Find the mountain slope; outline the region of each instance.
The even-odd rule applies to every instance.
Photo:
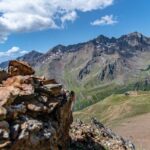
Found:
[[[148,91],[142,92],[144,91],[135,92],[137,91],[133,91],[123,94],[115,94],[108,97],[102,101],[88,107],[80,111],[74,113],[74,117],[85,121],[86,122],[90,122],[90,117],[95,117],[100,121],[104,123],[108,126],[112,128],[119,134],[122,136],[132,140],[136,144],[138,148],[142,150],[144,149],[148,150],[150,149],[149,140],[150,135],[149,131],[149,127],[150,121],[149,122],[150,114],[150,92]]]
[[[49,51],[41,57],[41,62],[35,67],[39,75],[43,75],[43,72],[46,77],[55,78],[60,81],[64,83],[68,88],[76,90],[77,96],[79,100],[76,105],[77,109],[80,109],[92,104],[114,93],[118,92],[119,88],[124,89],[128,90],[128,86],[132,84],[132,88],[138,82],[145,82],[145,81],[149,75],[150,55],[150,38],[147,37],[139,33],[135,32],[127,35],[124,35],[119,38],[109,38],[102,35],[97,37],[97,38],[84,43],[74,44],[76,45],[65,46],[59,45],[55,47]],[[92,90],[96,88],[98,90]],[[111,85],[113,87],[108,87]]]
[[[46,53],[38,57],[34,57],[31,59],[24,59],[33,65],[38,75],[44,75],[49,78],[56,78],[60,82],[64,84],[70,89],[74,89],[77,94],[77,98],[76,109],[81,109],[94,103],[97,102],[114,93],[121,93],[130,90],[141,89],[140,87],[149,84],[149,82],[147,84],[147,80],[149,81],[150,61],[150,38],[147,37],[137,32],[136,32],[124,35],[119,38],[109,38],[101,35],[94,39],[87,42],[67,46],[59,45],[51,49]],[[143,89],[149,89],[149,85],[148,88]]]
[[[123,94],[114,94],[108,97],[102,101],[88,107],[80,111],[74,113],[75,117],[77,118],[81,118],[81,119],[86,121],[87,122],[89,121],[91,117],[95,117],[102,121],[103,122],[108,124],[109,125],[117,125],[117,123],[123,121],[124,119],[132,117],[150,112],[150,92],[146,91],[142,91],[136,92],[138,91],[134,91],[132,92],[131,92]]]

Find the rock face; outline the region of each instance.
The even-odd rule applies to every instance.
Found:
[[[80,149],[85,150],[135,150],[135,147],[130,141],[126,140],[112,132],[112,131],[99,122],[94,118],[93,118],[91,122],[91,124],[84,124],[83,122],[79,121],[75,123],[72,125],[72,129],[70,131],[70,135],[72,140],[70,146],[72,150],[76,150]]]
[[[62,85],[58,84],[55,80],[47,80],[33,76],[33,72],[32,68],[25,63],[17,61],[11,61],[9,67],[9,78],[1,84],[0,89],[0,149],[7,150],[27,150],[31,149],[36,150],[50,150],[67,149],[69,141],[69,131],[70,125],[73,121],[72,116],[71,105],[72,101],[73,93],[68,93],[63,90]]]

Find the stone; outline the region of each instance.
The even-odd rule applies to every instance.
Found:
[[[41,121],[36,120],[32,119],[33,120],[29,120],[25,122],[21,125],[21,129],[28,129],[28,131],[40,131],[38,130],[42,129],[43,125]]]
[[[27,105],[27,109],[31,111],[38,112],[47,112],[48,111],[48,107],[44,106],[45,105],[36,101],[33,102],[28,104]]]
[[[13,93],[16,92],[13,87],[0,87],[0,106],[8,105],[13,102],[17,95],[15,94],[14,96]]]
[[[49,84],[44,86],[47,90],[51,92],[51,94],[56,95],[56,96],[60,94],[62,87],[62,85],[60,84]]]
[[[6,141],[4,141],[0,143],[0,149],[4,148],[10,145],[12,143],[8,140]]]
[[[28,63],[21,61],[13,60],[9,62],[8,70],[8,74],[10,77],[18,75],[24,75],[22,76],[29,75],[33,75],[35,72],[32,68]]]
[[[58,84],[57,83],[55,79],[50,79],[48,80],[44,80],[40,81],[42,82],[42,85],[54,84]]]
[[[3,107],[0,106],[0,120],[5,119],[7,114],[7,110]]]
[[[103,150],[107,149],[114,150],[135,150],[135,146],[134,145],[131,141],[127,141],[121,137],[114,133],[108,128],[106,128],[103,124],[99,122],[94,118],[91,120],[91,124],[87,124],[79,121],[80,122],[74,122],[72,126],[71,127],[70,133],[71,139],[71,144],[69,148],[75,150],[75,149],[79,149],[82,147],[83,150],[86,149],[91,149],[89,150],[98,149]],[[89,144],[90,142],[90,146]]]
[[[69,144],[69,132],[70,124],[73,122],[71,108],[72,99],[70,98],[70,94],[66,94],[65,89],[62,93],[62,85],[57,83],[54,79],[47,79],[39,77],[33,75],[34,71],[29,65],[23,62],[16,61],[12,61],[9,63],[8,74],[8,78],[1,83],[0,90],[0,139],[0,147],[5,148],[5,150],[20,150],[20,145],[22,150],[32,149],[35,150],[63,149],[67,149],[67,145]]]
[[[6,80],[8,76],[7,72],[3,70],[0,70],[0,83],[1,85],[2,81]]]
[[[14,141],[16,139],[19,133],[20,127],[20,125],[18,124],[16,124],[12,126],[11,129],[11,137]]]
[[[8,122],[4,121],[0,121],[0,129],[7,129],[8,130],[9,129],[9,125]]]
[[[18,117],[18,115],[26,113],[27,110],[25,105],[23,104],[19,104],[17,105],[9,106],[7,109],[8,112],[7,117],[8,118],[12,119],[13,118],[14,119]]]

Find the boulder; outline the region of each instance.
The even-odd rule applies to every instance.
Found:
[[[57,83],[54,79],[47,79],[39,77],[33,75],[34,71],[29,65],[23,62],[17,61],[11,61],[9,64],[8,71],[9,77],[4,81],[3,81],[0,87],[0,149],[9,150],[20,150],[20,148],[23,150],[27,150],[31,149],[36,150],[55,150],[59,149],[66,150],[69,144],[69,129],[72,122],[73,121],[72,116],[71,106],[72,102],[72,98],[70,95],[64,96],[65,93],[62,93],[62,85]]]
[[[32,68],[28,63],[21,61],[13,60],[9,62],[8,70],[8,74],[10,77],[18,75],[33,75],[35,72]]]

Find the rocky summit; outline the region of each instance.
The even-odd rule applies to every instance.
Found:
[[[34,75],[34,71],[27,63],[20,61],[9,61],[8,72],[2,71],[0,73],[0,140],[0,149],[5,150],[69,150],[73,149],[80,150],[99,150],[104,149],[117,150],[134,150],[135,148],[133,144],[116,135],[110,130],[106,128],[100,123],[93,119],[93,123],[88,125],[85,124],[80,121],[79,123],[75,123],[71,126],[73,121],[72,112],[72,103],[74,100],[75,96],[73,91],[70,92],[65,89],[53,79],[48,80],[43,77],[38,77]]]

